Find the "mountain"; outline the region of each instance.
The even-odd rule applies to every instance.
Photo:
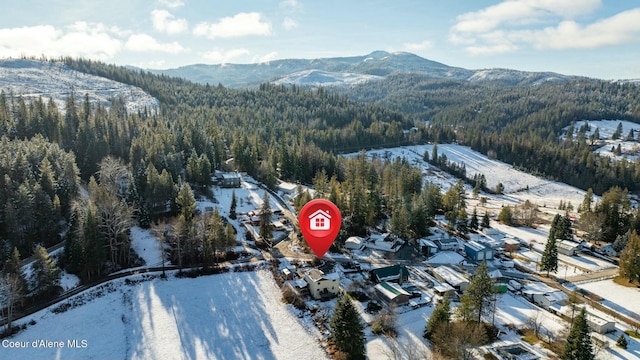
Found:
[[[159,108],[159,101],[139,88],[97,76],[86,74],[72,69],[60,62],[23,59],[0,59],[0,89],[8,94],[20,95],[24,98],[34,98],[53,99],[60,110],[64,111],[66,99],[71,93],[75,93],[77,97],[83,97],[87,94],[91,103],[108,108],[113,97],[122,97],[129,112],[147,109],[152,110]]]
[[[449,79],[473,82],[492,82],[508,86],[529,85],[552,81],[567,81],[575,77],[546,72],[528,72],[505,69],[493,69],[471,70],[450,66],[406,52],[395,52],[375,51],[367,55],[360,56],[311,59],[290,59],[251,64],[191,65],[169,70],[149,70],[154,73],[184,78],[195,82],[214,85],[221,84],[227,87],[236,88],[254,87],[266,82],[273,82],[277,84],[303,86],[332,86],[347,87],[364,82],[383,79],[390,75],[415,73],[432,79]]]

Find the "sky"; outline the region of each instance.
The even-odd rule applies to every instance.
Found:
[[[423,0],[131,0],[88,1],[82,0],[22,0],[3,3],[0,15],[0,58],[44,55],[48,57],[71,56],[89,58],[119,65],[130,65],[150,69],[165,69],[194,64],[251,63],[291,58],[312,58],[365,55],[376,50],[405,51],[452,66],[470,69],[505,68],[529,71],[546,71],[604,79],[640,79],[640,0],[459,0],[453,1]]]

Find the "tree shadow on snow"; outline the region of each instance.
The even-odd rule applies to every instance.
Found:
[[[172,279],[168,282],[156,281],[145,284],[134,290],[130,322],[126,331],[131,350],[127,354],[129,358],[141,358],[228,359],[232,358],[253,359],[276,359],[272,345],[280,341],[262,297],[259,274],[255,272],[229,273],[200,277],[193,279]]]

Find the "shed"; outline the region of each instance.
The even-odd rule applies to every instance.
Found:
[[[447,283],[457,290],[462,292],[466,289],[469,284],[469,280],[462,275],[458,272],[447,266],[440,266],[433,269],[433,274],[438,280],[443,281]]]
[[[464,248],[465,252],[470,259],[474,261],[478,261],[489,260],[493,258],[494,254],[494,250],[490,247],[488,247],[475,241],[469,241],[464,243]]]
[[[504,250],[507,252],[515,252],[520,250],[520,242],[516,239],[510,238],[506,238],[504,241]]]
[[[400,287],[400,285],[384,281],[374,286],[376,293],[380,300],[388,304],[404,305],[408,304],[411,296],[408,292]]]
[[[393,265],[391,266],[383,267],[371,270],[370,273],[371,280],[376,283],[383,282],[383,281],[390,282],[394,282],[401,283],[408,280],[409,275],[409,271],[405,266],[399,265]]]
[[[438,247],[433,241],[426,239],[420,239],[419,242],[421,252],[423,255],[430,256],[438,252]]]
[[[561,253],[566,255],[571,256],[575,255],[580,246],[580,244],[573,241],[565,240],[560,240],[562,241],[557,241],[557,247],[558,253]]]

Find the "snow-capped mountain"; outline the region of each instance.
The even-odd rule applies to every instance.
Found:
[[[366,81],[379,80],[391,74],[414,73],[437,79],[450,79],[473,82],[490,81],[509,86],[520,85],[533,85],[550,81],[566,81],[575,77],[546,72],[528,72],[505,69],[493,69],[471,70],[450,66],[406,52],[395,52],[375,51],[369,54],[360,56],[311,59],[290,59],[252,64],[193,65],[167,70],[151,70],[151,72],[180,77],[200,83],[219,84],[232,88],[253,87],[265,82],[273,82],[277,84],[308,86],[337,86],[346,87]]]
[[[24,98],[35,98],[42,97],[46,102],[51,97],[62,112],[66,98],[73,92],[78,98],[83,98],[87,94],[91,103],[98,103],[102,106],[110,107],[112,97],[122,97],[126,101],[126,105],[129,112],[134,112],[145,109],[152,111],[159,107],[159,101],[139,88],[96,76],[90,75],[76,71],[59,62],[22,59],[0,59],[0,90],[8,94],[20,95]]]

